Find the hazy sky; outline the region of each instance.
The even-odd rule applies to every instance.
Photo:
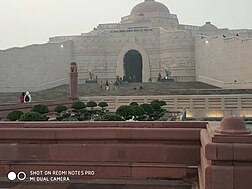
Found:
[[[116,23],[120,22],[120,18],[129,14],[132,8],[144,0],[0,0],[0,49],[4,49],[17,46],[20,47],[32,44],[46,43],[49,37],[60,35],[78,35],[81,33],[90,31],[96,26],[101,23]],[[165,0],[158,0],[167,6],[172,14],[177,14],[180,24],[198,25],[202,26],[206,21],[210,21],[218,27],[236,29],[248,28],[252,29],[252,0]]]

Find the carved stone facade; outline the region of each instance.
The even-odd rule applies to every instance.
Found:
[[[155,81],[159,73],[164,77],[168,69],[171,78],[177,81],[185,82],[192,81],[200,81],[220,86],[225,88],[225,84],[234,81],[233,74],[237,79],[245,82],[252,83],[252,78],[251,74],[241,77],[233,73],[237,70],[227,69],[228,73],[219,69],[217,65],[221,62],[222,67],[228,67],[230,58],[224,52],[231,53],[235,60],[237,65],[244,64],[242,67],[246,66],[252,58],[252,53],[250,53],[252,46],[251,40],[252,34],[252,30],[245,29],[241,30],[220,29],[209,22],[202,26],[181,25],[179,22],[176,14],[171,14],[169,10],[165,5],[153,0],[147,0],[135,6],[129,15],[122,18],[120,23],[116,24],[100,24],[93,31],[76,36],[59,36],[50,38],[47,44],[39,45],[16,49],[9,49],[5,51],[0,51],[0,77],[5,77],[0,80],[0,91],[26,91],[28,86],[30,91],[48,88],[67,83],[68,71],[70,62],[76,62],[78,67],[79,77],[79,83],[83,83],[90,78],[90,71],[98,81],[103,80],[115,80],[117,76],[122,77],[126,75],[133,75],[133,72],[129,74],[130,70],[126,69],[126,62],[125,58],[126,54],[132,51],[138,52],[141,56],[136,63],[140,68],[134,74],[142,72],[140,82],[148,82],[150,78]],[[47,76],[42,79],[39,70],[33,68],[37,66],[47,65],[48,71],[52,67],[56,77]],[[18,67],[19,71],[25,75],[15,80],[10,77],[7,81],[5,75],[12,73],[15,67]],[[24,84],[27,79],[31,70],[33,71],[32,77]],[[217,71],[215,75],[207,70]],[[219,76],[219,73],[223,74],[223,77]],[[243,42],[246,37],[247,42]],[[50,47],[50,51],[45,50]],[[217,48],[220,52],[215,52]],[[24,65],[28,65],[26,70]],[[217,79],[219,83],[214,82]],[[209,52],[207,48],[211,49]]]

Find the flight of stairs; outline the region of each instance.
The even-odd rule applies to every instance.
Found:
[[[124,84],[120,85],[118,90],[113,89],[111,90],[100,89],[99,84],[93,83],[95,84],[84,84],[78,86],[78,92],[79,96],[141,96],[164,95],[196,95],[233,94],[252,94],[252,89],[245,90],[241,89],[234,90],[220,89],[213,86],[198,82],[154,82],[152,83],[132,83]],[[65,85],[43,91],[35,92],[31,93],[32,97],[32,101],[57,100],[68,99],[69,95],[69,85]],[[5,103],[19,103],[19,97],[21,93],[0,93],[0,104]]]

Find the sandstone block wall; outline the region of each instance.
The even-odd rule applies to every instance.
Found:
[[[14,48],[3,51],[0,51],[0,92],[11,92],[32,91],[36,91],[50,88],[64,84],[68,84],[68,75],[69,65],[72,59],[72,41],[67,41],[65,42],[52,44],[52,43],[43,44],[39,45],[32,45],[27,47],[21,48]]]
[[[227,38],[217,37],[208,38],[206,37],[196,37],[195,40],[195,54],[196,70],[196,74],[197,80],[203,82],[219,86],[225,88],[225,85],[236,84],[238,88],[240,86],[237,84],[252,83],[252,74],[251,76],[252,64],[251,65],[252,56],[251,52],[252,46],[252,39],[242,39],[238,37]],[[235,88],[235,85],[230,87]]]

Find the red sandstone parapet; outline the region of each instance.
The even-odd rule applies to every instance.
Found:
[[[60,122],[49,123],[3,122],[0,125],[0,151],[5,153],[0,153],[0,175],[3,179],[9,171],[23,171],[28,173],[31,170],[84,170],[82,169],[94,170],[96,174],[92,177],[74,177],[80,182],[83,180],[106,179],[121,179],[136,180],[140,179],[144,180],[153,179],[181,179],[195,177],[197,176],[197,165],[199,164],[200,150],[200,130],[205,127],[206,123],[180,122],[175,123],[171,122],[74,122],[62,123],[64,128],[60,128]]]
[[[201,141],[202,145],[201,152],[201,163],[199,171],[200,179],[200,188],[203,189],[251,189],[252,161],[252,136],[251,131],[245,128],[245,124],[241,118],[233,117],[224,118],[220,124],[216,123],[209,123],[206,130],[201,130]]]

